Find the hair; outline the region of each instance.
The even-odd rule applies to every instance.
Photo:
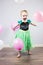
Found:
[[[21,10],[20,15],[22,15],[22,12],[26,12],[28,15],[28,11],[26,10]]]

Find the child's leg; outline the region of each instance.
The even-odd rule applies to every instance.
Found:
[[[21,51],[18,51],[17,59],[18,58],[22,57],[21,56]]]
[[[27,50],[29,56],[30,55],[32,54],[30,50]]]

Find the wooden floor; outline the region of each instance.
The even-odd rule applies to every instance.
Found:
[[[31,53],[32,51],[32,55],[27,55],[27,53],[22,53],[22,57],[18,59],[16,56],[17,54],[14,50],[13,48],[5,48],[0,51],[0,65],[43,65],[43,47],[38,47],[40,48],[36,48],[32,49]]]

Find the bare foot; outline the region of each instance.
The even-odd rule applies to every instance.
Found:
[[[17,58],[20,58],[21,56],[21,54],[19,54],[18,53]]]
[[[28,50],[28,55],[32,55],[33,54],[29,51]]]

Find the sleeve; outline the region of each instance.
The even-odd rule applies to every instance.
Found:
[[[18,24],[21,24],[22,22],[22,20],[20,20],[19,19]]]
[[[30,25],[31,21],[31,20],[27,20],[27,21]]]

